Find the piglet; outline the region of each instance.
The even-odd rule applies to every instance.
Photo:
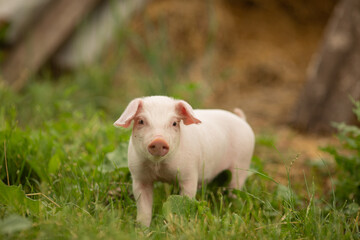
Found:
[[[128,165],[133,179],[133,191],[137,204],[137,221],[146,226],[150,226],[152,215],[153,193],[153,183],[157,181],[173,183],[178,180],[182,195],[186,195],[192,198],[196,195],[198,184],[210,181],[224,170],[229,170],[233,173],[229,188],[240,189],[245,181],[253,152],[255,139],[253,131],[246,121],[244,113],[239,109],[235,109],[235,114],[222,110],[194,110],[187,102],[164,96],[152,96],[132,100],[114,125],[127,128],[134,122],[128,149]]]

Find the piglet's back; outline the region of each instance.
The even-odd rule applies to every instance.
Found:
[[[238,135],[251,144],[254,140],[254,135],[253,131],[250,126],[245,119],[231,112],[223,110],[216,109],[210,110],[206,110],[198,109],[194,111],[195,115],[201,120],[203,124],[195,126],[201,128],[206,128],[210,127],[210,129],[217,128],[222,130],[220,131],[225,131],[224,135],[225,133],[229,137],[232,135]]]
[[[205,169],[204,174],[205,179],[209,180],[220,172],[235,165],[247,169],[253,152],[255,139],[253,131],[247,122],[242,118],[230,112],[223,110],[199,110],[194,110],[196,117],[201,120],[201,124],[195,125],[183,126],[182,143],[188,146],[192,153],[199,154],[197,157],[199,172],[203,168]]]

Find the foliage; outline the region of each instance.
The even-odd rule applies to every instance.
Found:
[[[334,123],[333,125],[337,128],[338,132],[338,138],[340,141],[342,146],[339,149],[333,146],[329,146],[323,149],[325,151],[331,154],[334,158],[336,162],[337,170],[336,192],[336,196],[338,200],[345,201],[354,201],[360,204],[360,129],[358,126],[354,126],[348,125],[344,123]],[[355,108],[353,110],[360,123],[360,101],[354,101]]]
[[[315,187],[308,189],[308,197],[298,196],[295,189],[275,182],[263,169],[263,162],[259,157],[254,158],[253,173],[249,178],[244,189],[240,191],[233,191],[231,198],[218,184],[198,192],[196,199],[173,195],[176,189],[166,184],[155,184],[154,213],[152,224],[149,229],[138,227],[135,222],[136,210],[135,200],[131,192],[131,181],[126,166],[126,151],[129,131],[117,129],[112,126],[112,121],[99,111],[89,115],[74,108],[70,116],[67,111],[61,111],[40,126],[38,121],[34,126],[29,118],[29,128],[18,127],[16,113],[20,106],[14,105],[13,110],[2,108],[1,113],[13,111],[12,115],[0,115],[3,123],[0,128],[1,140],[6,142],[6,159],[8,163],[11,186],[1,183],[0,212],[0,237],[12,239],[72,239],[76,238],[87,239],[171,239],[175,238],[192,239],[221,239],[288,238],[355,239],[359,228],[355,220],[357,215],[357,206],[349,205],[342,209],[338,210],[316,198]],[[24,193],[38,193],[46,196],[36,196],[36,200],[29,199]],[[0,173],[3,182],[7,182],[5,167],[2,167]],[[220,182],[226,184],[230,176],[225,172]],[[0,153],[2,166],[5,162],[5,153],[3,147]]]
[[[186,196],[172,195],[171,195],[163,205],[162,210],[162,212],[167,221],[174,221],[174,218],[179,217],[181,221],[181,219],[189,220],[189,219],[193,218],[197,215],[200,217],[204,217],[205,213],[210,213],[210,210],[207,205],[205,201],[203,202],[199,202]],[[208,214],[209,217],[212,214]]]
[[[122,143],[112,152],[110,152],[106,154],[104,161],[100,166],[100,171],[105,172],[112,172],[117,169],[121,169],[123,172],[128,173],[127,156],[128,143]]]
[[[0,183],[0,193],[1,191],[0,199],[0,203],[9,207],[9,210],[25,215],[26,214],[38,215],[39,214],[40,206],[41,202],[34,200],[31,199],[25,196],[25,194],[21,189],[21,185],[19,186],[9,186],[5,185],[1,180]]]

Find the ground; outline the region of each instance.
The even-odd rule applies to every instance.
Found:
[[[168,51],[175,52],[185,64],[183,71],[187,79],[200,84],[201,90],[199,96],[203,97],[205,107],[212,108],[222,108],[230,110],[237,106],[244,110],[250,123],[258,136],[267,134],[276,136],[275,147],[282,153],[286,163],[269,161],[268,167],[277,177],[281,181],[287,181],[286,169],[291,161],[295,160],[291,173],[298,180],[304,180],[304,172],[308,172],[305,162],[324,158],[324,153],[317,148],[334,141],[332,136],[316,136],[309,133],[303,134],[289,127],[289,117],[294,109],[298,97],[306,79],[306,73],[312,58],[320,46],[325,27],[335,5],[336,0],[328,1],[321,0],[296,2],[283,0],[262,1],[258,0],[244,0],[240,1],[230,0],[222,1],[218,0],[206,1],[177,1],[153,0],[134,19],[131,24],[132,29],[150,43],[159,40],[153,37],[155,31],[164,31],[168,37]]]

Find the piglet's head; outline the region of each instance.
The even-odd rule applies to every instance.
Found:
[[[163,96],[151,96],[153,97],[138,98],[131,101],[120,117],[113,125],[127,128],[131,126],[131,122],[134,121],[131,141],[137,153],[144,158],[156,162],[161,161],[165,159],[177,150],[180,142],[180,135],[181,127],[187,127],[183,125],[198,124],[202,122],[195,117],[192,107],[186,102],[181,100],[177,100]]]

